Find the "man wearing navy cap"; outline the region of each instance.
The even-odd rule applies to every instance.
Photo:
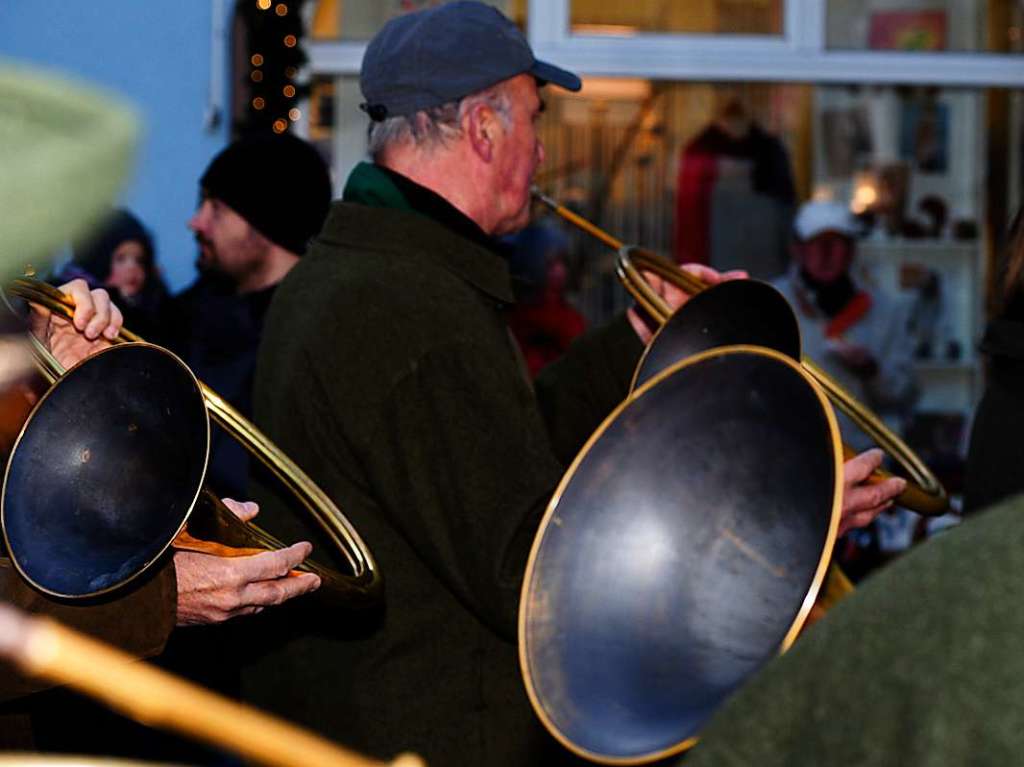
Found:
[[[361,77],[372,162],[358,165],[306,256],[281,283],[268,314],[257,371],[255,406],[257,423],[337,500],[377,558],[386,583],[386,606],[375,615],[321,614],[315,626],[295,608],[246,632],[271,645],[247,673],[243,696],[381,758],[412,749],[436,765],[540,765],[568,759],[533,714],[517,667],[516,612],[526,556],[543,512],[568,463],[597,425],[623,399],[649,331],[633,313],[581,337],[561,362],[550,365],[532,388],[506,324],[505,310],[513,301],[507,262],[495,251],[493,236],[513,232],[527,223],[532,175],[545,156],[535,125],[543,107],[538,88],[546,83],[578,91],[578,77],[536,59],[517,27],[494,9],[477,2],[455,2],[392,19],[367,47]],[[287,536],[316,533],[272,507],[262,512]],[[717,282],[719,274],[704,268],[699,276]]]

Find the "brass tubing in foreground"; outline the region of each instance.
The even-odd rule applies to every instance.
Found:
[[[417,755],[405,754],[386,764],[347,750],[294,725],[228,699],[148,665],[111,646],[67,628],[49,618],[31,617],[9,606],[0,604],[0,656],[9,660],[27,675],[70,687],[93,698],[140,723],[182,734],[270,767],[406,767],[423,767],[423,762]]]
[[[353,607],[378,603],[383,593],[383,580],[371,553],[354,528],[336,505],[310,477],[254,425],[209,387],[199,382],[207,408],[214,420],[278,478],[287,490],[306,508],[350,566],[352,574],[328,573],[321,567],[306,567],[331,582],[336,593],[343,594],[345,602]],[[74,309],[73,300],[53,286],[33,279],[17,279],[7,286],[8,293],[45,308],[55,314],[70,320]],[[31,338],[38,368],[51,383],[64,372],[62,366],[35,338]],[[142,342],[141,337],[123,328],[114,343]]]
[[[880,419],[809,358],[804,355],[799,362],[827,394],[830,400],[902,467],[910,478],[907,487],[897,500],[900,505],[926,515],[938,515],[948,510],[948,497],[945,489],[934,474],[913,450]],[[649,251],[629,246],[567,208],[535,188],[531,191],[534,197],[562,218],[618,252],[616,271],[620,280],[642,309],[659,324],[664,324],[674,311],[643,277],[642,272],[650,272],[670,282],[692,296],[708,287],[707,283]],[[878,482],[892,476],[887,472],[878,469],[869,481]],[[847,447],[848,456],[853,454]]]

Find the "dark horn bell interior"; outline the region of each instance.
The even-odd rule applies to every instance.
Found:
[[[643,389],[598,430],[564,481],[542,523],[526,575],[520,614],[522,668],[532,702],[547,727],[573,750],[597,761],[650,760],[683,750],[725,698],[791,639],[811,602],[831,549],[830,526],[836,505],[837,465],[836,438],[824,404],[797,366],[759,351],[722,350],[698,362],[686,361],[666,377]]]
[[[639,386],[673,364],[691,355],[720,346],[744,344],[768,347],[799,361],[801,354],[801,340],[798,322],[789,304],[779,291],[767,283],[754,280],[731,280],[708,288],[695,295],[669,318],[648,347],[637,369],[635,386]]]
[[[10,554],[29,581],[47,593],[68,598],[89,597],[109,590],[133,578],[160,555],[186,520],[204,478],[209,439],[208,418],[203,397],[193,376],[177,358],[156,346],[133,344],[116,346],[88,359],[59,379],[33,411],[9,461],[5,480],[2,511],[4,531]]]

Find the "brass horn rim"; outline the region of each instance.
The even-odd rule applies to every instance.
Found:
[[[263,464],[308,511],[352,569],[352,574],[334,573],[319,565],[310,571],[330,575],[333,581],[345,591],[345,604],[357,607],[378,604],[383,594],[383,577],[370,550],[340,509],[315,482],[259,429],[203,382],[196,378],[209,415],[253,456]],[[7,285],[7,292],[31,303],[39,305],[68,320],[73,318],[74,301],[52,285],[30,278],[19,278]],[[64,372],[62,366],[37,339],[30,335],[37,367],[51,383]],[[146,343],[140,336],[122,327],[113,344]],[[273,539],[268,533],[250,524],[260,535]]]
[[[936,476],[908,445],[865,406],[852,396],[810,359],[804,355],[800,361],[840,410],[852,419],[880,447],[897,462],[910,478],[907,487],[896,500],[905,507],[929,517],[949,511],[948,493]],[[617,252],[616,274],[638,305],[662,326],[673,311],[651,287],[640,271],[646,269],[671,282],[691,295],[707,287],[703,281],[649,252],[624,243],[572,211],[535,186],[531,190],[531,195],[559,216]],[[883,479],[892,475],[880,469],[873,475]]]
[[[529,638],[525,605],[528,605],[534,571],[546,530],[554,518],[560,501],[570,483],[593,446],[627,407],[661,382],[680,370],[708,359],[735,354],[754,354],[781,361],[807,382],[822,407],[831,436],[835,480],[828,529],[820,557],[809,587],[788,631],[779,646],[780,655],[791,648],[805,625],[826,577],[831,560],[841,516],[843,491],[842,476],[843,456],[838,423],[828,398],[806,369],[790,357],[771,348],[749,345],[731,345],[716,347],[687,357],[662,370],[629,394],[605,419],[587,440],[563,475],[546,508],[531,547],[520,592],[520,606],[517,623],[519,637],[518,652],[521,675],[532,707],[545,728],[559,743],[576,755],[596,763],[621,767],[647,764],[686,752],[700,740],[697,734],[661,751],[629,757],[609,757],[583,748],[567,738],[555,724],[542,703],[535,687],[530,669]]]

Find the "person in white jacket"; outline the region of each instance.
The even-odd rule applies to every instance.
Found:
[[[794,221],[793,262],[789,271],[772,283],[789,301],[799,321],[803,351],[852,394],[877,412],[898,432],[902,419],[916,400],[918,390],[913,373],[913,338],[907,331],[907,309],[894,298],[877,289],[868,290],[853,278],[850,270],[856,255],[857,222],[847,208],[835,202],[808,202],[801,207]],[[840,425],[846,442],[859,451],[871,446],[871,441],[840,412]]]

